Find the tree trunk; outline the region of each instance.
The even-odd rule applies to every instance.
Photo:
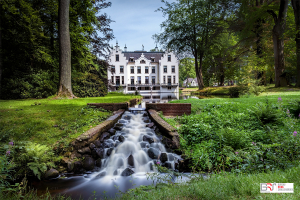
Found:
[[[273,12],[275,11],[268,10],[269,13],[273,16],[275,25],[274,26],[272,31],[273,37],[274,52],[275,68],[275,87],[282,87],[287,85],[286,77],[282,77],[283,72],[285,68],[284,61],[284,52],[283,54],[284,46],[284,40],[283,36],[285,29],[287,12],[288,4],[289,0],[281,0],[280,2],[280,6],[278,16]]]
[[[70,0],[59,0],[59,31],[58,29],[59,35],[59,60],[60,76],[58,92],[58,97],[62,97],[73,98],[75,97],[72,92],[71,81],[71,46],[70,42],[69,23],[69,10]]]
[[[300,0],[291,0],[294,12],[295,21],[296,25],[296,31],[297,31],[295,40],[296,42],[296,46],[297,64],[297,72],[296,79],[297,77],[296,83],[296,87],[300,87]]]
[[[200,54],[199,57],[199,65],[198,67],[198,62],[196,58],[195,61],[195,66],[197,79],[199,91],[200,90],[204,88],[204,85],[202,73],[202,66],[203,54],[202,52],[198,53]]]

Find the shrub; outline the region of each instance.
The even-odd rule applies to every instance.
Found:
[[[101,76],[94,71],[91,71],[94,73],[88,72],[83,73],[79,72],[73,73],[72,86],[74,95],[78,97],[94,97],[105,96],[107,93],[107,89],[106,85],[101,78]]]
[[[48,71],[39,70],[37,71],[33,71],[29,74],[22,77],[18,77],[11,79],[7,79],[9,80],[4,79],[4,82],[7,82],[7,84],[3,85],[3,91],[2,95],[3,95],[2,99],[18,99],[23,98],[21,99],[28,98],[45,98],[54,94],[57,90],[57,86],[58,78],[54,72]]]
[[[20,142],[16,144],[14,153],[13,154],[15,162],[16,163],[19,170],[19,173],[24,174],[30,174],[31,173],[39,179],[41,179],[41,175],[49,168],[47,167],[55,167],[54,163],[58,158],[54,156],[54,154],[51,148],[46,146],[31,142]]]
[[[292,115],[296,118],[300,118],[300,100],[295,100],[290,102],[289,103],[289,110]]]
[[[254,107],[253,106],[252,111],[262,123],[264,125],[270,123],[277,122],[281,115],[280,114],[276,108],[270,104],[268,100],[266,100],[266,104],[260,103],[262,102],[257,103],[256,107]]]

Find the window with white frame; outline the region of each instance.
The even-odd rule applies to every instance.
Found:
[[[155,67],[153,65],[152,69],[152,73],[155,73]]]
[[[172,73],[175,73],[175,66],[172,66]]]
[[[145,84],[149,84],[149,77],[147,75],[145,78]]]
[[[119,56],[120,55],[116,54],[116,61],[119,61]]]
[[[140,75],[141,71],[141,66],[138,66],[137,69],[137,73],[139,73]]]
[[[134,74],[134,66],[131,66],[131,74]]]
[[[165,66],[163,67],[164,73],[167,73],[167,66]]]
[[[120,66],[120,73],[124,73],[124,66]]]
[[[171,60],[171,55],[168,55],[168,62],[172,61]]]

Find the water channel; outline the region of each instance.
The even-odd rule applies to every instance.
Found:
[[[71,174],[65,174],[63,179],[59,178],[57,179],[40,182],[35,187],[40,195],[44,193],[48,190],[52,195],[61,194],[77,199],[82,198],[87,199],[95,192],[97,197],[103,197],[113,198],[117,195],[130,189],[144,185],[149,185],[156,182],[148,177],[158,171],[154,164],[158,163],[174,171],[177,161],[182,158],[166,148],[161,142],[162,136],[156,135],[154,130],[145,126],[151,122],[148,117],[146,111],[126,111],[118,122],[124,125],[121,130],[116,131],[115,135],[104,141],[104,149],[101,162],[101,166],[92,171],[77,175]],[[174,176],[174,182],[188,180],[185,178],[176,180]]]
[[[103,197],[113,198],[130,189],[144,185],[148,185],[155,184],[157,179],[150,179],[155,174],[159,174],[160,178],[166,175],[157,173],[155,165],[158,163],[172,170],[176,170],[176,166],[181,157],[165,147],[161,142],[162,136],[155,133],[154,129],[147,127],[151,122],[143,108],[145,108],[145,103],[152,101],[146,99],[139,105],[135,106],[141,110],[130,111],[130,109],[124,113],[118,123],[124,126],[103,143],[104,147],[100,167],[96,167],[93,171],[89,171],[78,174],[67,173],[56,179],[39,182],[33,185],[37,190],[39,195],[44,194],[49,191],[51,195],[56,195],[60,194],[70,196],[74,199],[88,199],[95,193],[96,197],[105,198]],[[171,181],[178,182],[189,180],[187,173],[186,176],[175,178]],[[185,99],[194,98],[198,99],[202,97],[186,95],[179,96],[179,99]],[[155,100],[154,102],[167,102],[175,99],[160,99],[160,101]]]

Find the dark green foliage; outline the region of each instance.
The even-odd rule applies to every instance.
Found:
[[[87,72],[83,73],[79,72],[77,73],[73,73],[73,77],[72,81],[73,91],[74,95],[78,97],[94,97],[105,96],[107,93],[107,88],[105,84],[103,82],[101,78],[98,74]]]
[[[207,171],[214,171],[229,170],[239,172],[265,171],[279,169],[284,169],[295,165],[300,159],[300,141],[299,132],[300,128],[299,117],[295,118],[289,114],[287,109],[292,110],[290,104],[282,102],[289,98],[297,98],[297,95],[290,96],[280,98],[255,97],[238,99],[228,99],[182,100],[178,102],[192,102],[192,115],[182,117],[172,121],[174,125],[178,121],[181,125],[178,131],[182,137],[181,144],[185,155],[192,160],[191,166],[194,170]]]
[[[53,95],[57,90],[59,74],[58,59],[59,59],[58,36],[58,0],[32,1],[6,0],[1,2],[0,12],[1,22],[2,53],[3,61],[3,71],[1,85],[1,99],[38,98],[44,98]],[[96,92],[94,88],[100,92],[98,96],[105,95],[107,91],[103,92],[106,85],[104,79],[106,79],[106,68],[102,61],[98,61],[95,55],[104,55],[109,42],[113,37],[112,31],[109,26],[111,20],[101,11],[105,8],[109,7],[111,3],[104,0],[85,1],[73,0],[70,5],[70,28],[72,61],[72,73],[80,73],[84,74],[89,70],[90,76],[85,75],[86,80],[80,79],[76,86],[82,86],[86,88],[77,90],[78,96],[95,96]],[[92,65],[97,72],[90,71]],[[105,85],[99,89],[99,84]],[[99,82],[96,77],[101,77]],[[95,82],[95,86],[90,85]]]
[[[3,93],[2,98],[4,99],[37,98],[45,98],[52,95],[56,92],[57,88],[57,84],[58,78],[56,73],[49,71],[37,70],[37,72],[32,72],[27,75],[13,78],[13,79],[8,78],[4,80],[6,87],[3,88]]]
[[[280,114],[276,108],[276,106],[272,106],[269,102],[270,101],[266,100],[266,104],[262,103],[258,103],[255,107],[252,108],[253,112],[262,123],[262,124],[266,125],[265,124],[276,122],[280,118]]]
[[[296,118],[300,118],[300,100],[293,100],[295,101],[291,101],[289,106],[288,107],[291,114]]]

